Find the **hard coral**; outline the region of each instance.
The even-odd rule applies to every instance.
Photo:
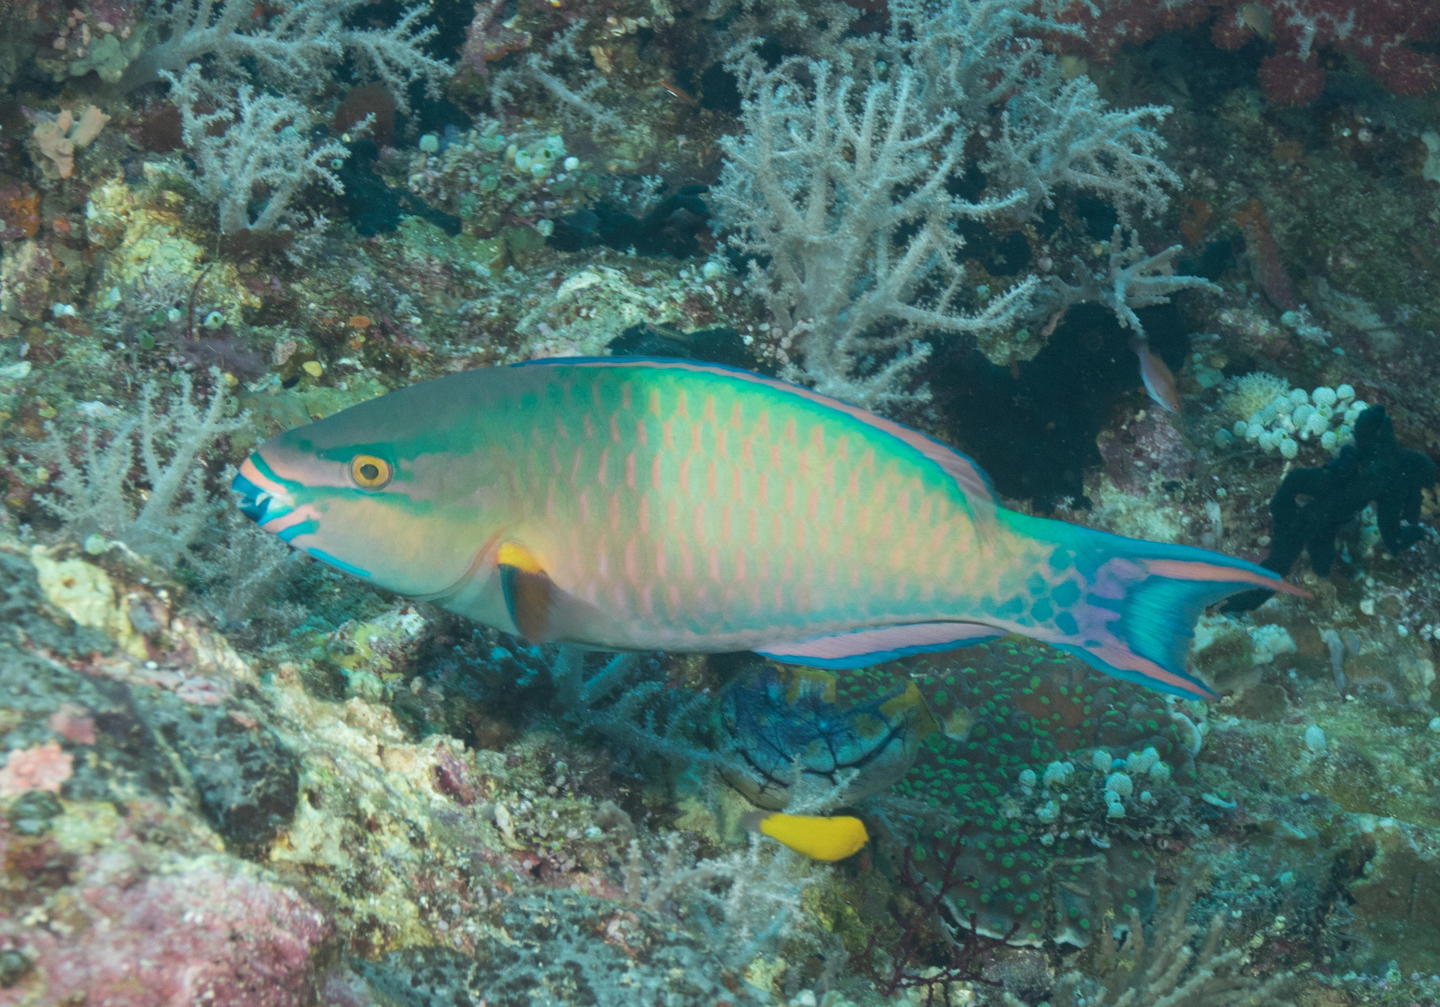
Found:
[[[38,233],[40,222],[38,193],[30,186],[22,182],[11,182],[0,178],[0,242],[33,237]]]
[[[937,885],[958,844],[963,849],[953,863],[963,880],[952,885],[945,903],[953,919],[967,921],[983,934],[1035,945],[1046,939],[1083,945],[1090,940],[1107,898],[1145,914],[1154,903],[1153,861],[1110,822],[1123,819],[1125,834],[1160,829],[1186,805],[1171,776],[1187,778],[1200,735],[1188,719],[1171,711],[1163,698],[1138,686],[1099,675],[1074,659],[1013,638],[915,664],[910,672],[942,729],[926,738],[913,767],[896,788],[895,812],[913,824],[894,828],[894,839],[910,845],[913,868]],[[885,667],[845,674],[837,694],[872,692]]]
[[[1281,105],[1301,105],[1311,103],[1323,90],[1326,72],[1316,57],[1322,47],[1344,53],[1364,65],[1387,88],[1398,95],[1421,95],[1440,84],[1440,60],[1413,47],[1440,29],[1440,6],[1421,0],[1262,0],[1258,3],[1224,0],[1218,3],[1195,0],[1103,0],[1098,4],[1073,0],[1065,8],[1059,20],[1084,28],[1083,36],[1059,36],[1058,41],[1066,48],[1105,60],[1113,56],[1124,43],[1139,44],[1165,32],[1202,23],[1215,10],[1211,39],[1222,49],[1238,49],[1258,37],[1268,42],[1272,50],[1259,71],[1260,81],[1271,101]]]

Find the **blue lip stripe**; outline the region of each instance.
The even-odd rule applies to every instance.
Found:
[[[318,530],[318,522],[311,519],[296,524],[279,532],[276,536],[287,543],[291,543],[296,536],[312,533]]]
[[[237,474],[232,481],[231,490],[243,498],[239,508],[245,515],[255,521],[259,522],[266,506],[258,501],[263,491],[246,478],[243,474]]]
[[[317,548],[310,548],[306,550],[308,554],[315,558],[353,575],[366,578],[372,577],[370,572],[351,565]]]

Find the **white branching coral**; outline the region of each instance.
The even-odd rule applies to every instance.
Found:
[[[1024,323],[1054,315],[1055,287],[1028,273],[1000,292],[965,275],[962,231],[978,222],[998,233],[1024,225],[1061,190],[1088,191],[1112,201],[1123,224],[1163,211],[1177,177],[1159,158],[1165,143],[1153,129],[1168,108],[1110,109],[1088,78],[1065,79],[1057,59],[1039,42],[1039,35],[1079,31],[1053,20],[1053,4],[998,0],[892,0],[887,33],[869,38],[825,41],[815,58],[791,57],[769,68],[750,50],[734,55],[729,64],[740,80],[744,135],[723,140],[727,160],[713,195],[719,224],[750,263],[750,282],[801,359],[790,373],[833,395],[876,408],[917,398],[914,371],[928,350],[918,339],[930,333],[970,333],[996,363],[1034,355],[1044,340],[1031,339]],[[1125,324],[1139,325],[1133,310],[1205,281],[1173,276],[1173,252],[1139,258],[1127,251],[1112,273],[1094,277],[1082,266],[1066,288],[1108,303]],[[969,199],[959,197],[967,178],[983,174],[985,191]]]
[[[1151,940],[1146,942],[1144,926],[1136,913],[1131,916],[1125,946],[1117,946],[1109,927],[1103,929],[1096,959],[1102,975],[1098,983],[1074,971],[1062,976],[1048,1001],[1058,1007],[1246,1007],[1257,1004],[1291,1007],[1283,995],[1293,978],[1285,972],[1262,978],[1247,971],[1248,953],[1242,946],[1223,952],[1225,928],[1219,915],[1215,916],[1198,950],[1191,945],[1200,929],[1184,921],[1195,892],[1188,886],[1180,891],[1168,912],[1156,922]],[[1002,994],[1005,1007],[1027,1007],[1010,993]]]
[[[749,964],[757,956],[771,951],[802,917],[801,894],[806,886],[819,880],[828,869],[785,848],[751,835],[745,850],[699,861],[686,854],[680,833],[667,835],[663,861],[654,864],[646,860],[637,841],[631,840],[623,888],[627,901],[667,915],[704,934],[724,960],[738,968]]]
[[[1144,329],[1135,309],[1166,304],[1170,295],[1182,290],[1199,289],[1220,292],[1220,287],[1200,277],[1175,274],[1174,263],[1183,246],[1177,244],[1153,255],[1147,255],[1137,233],[1132,231],[1127,245],[1122,227],[1116,224],[1109,243],[1107,270],[1092,273],[1077,261],[1080,284],[1070,285],[1052,276],[1052,287],[1063,307],[1083,301],[1104,304],[1114,312],[1121,327],[1129,329],[1140,339],[1144,338]]]
[[[248,84],[238,87],[234,106],[203,113],[196,110],[201,99],[200,68],[192,64],[180,79],[161,71],[171,85],[171,96],[181,111],[183,136],[195,164],[195,170],[182,169],[184,175],[206,199],[218,205],[221,234],[232,235],[245,231],[268,232],[286,221],[289,202],[303,187],[318,182],[341,194],[344,187],[329,165],[347,156],[347,150],[334,140],[315,144],[308,138],[314,124],[308,108],[291,98],[269,94],[256,94]]]
[[[1095,193],[1111,201],[1123,221],[1131,221],[1138,211],[1157,217],[1168,204],[1167,187],[1179,185],[1180,179],[1158,156],[1166,143],[1153,129],[1170,110],[1165,106],[1146,106],[1122,110],[1109,110],[1092,80],[1084,75],[1065,82],[1053,61],[1045,61],[1043,76],[1016,93],[1006,105],[1001,129],[981,167],[1004,185],[1025,189],[1028,197],[1024,207],[1027,218],[1042,206],[1052,205],[1054,192],[1061,187]]]
[[[554,99],[562,121],[572,127],[588,124],[593,134],[603,130],[622,132],[626,124],[618,113],[601,105],[597,94],[609,86],[603,75],[589,68],[592,64],[589,57],[581,55],[575,44],[588,22],[580,21],[555,36],[542,51],[530,50],[516,66],[496,71],[491,84],[490,100],[495,113],[502,116],[505,104],[516,102],[518,93],[540,89]]]
[[[210,65],[210,78],[222,87],[249,79],[252,66],[263,80],[295,98],[316,92],[326,84],[336,66],[348,56],[361,72],[382,81],[402,109],[406,108],[408,85],[421,79],[433,88],[454,71],[449,64],[426,55],[422,47],[437,29],[418,27],[429,6],[423,4],[406,10],[397,23],[386,29],[359,29],[346,26],[346,19],[368,0],[291,0],[266,19],[256,19],[253,0],[151,0],[148,22],[162,39],[130,64],[119,84],[126,91],[160,78],[162,71],[178,72],[205,57]]]
[[[162,406],[156,385],[148,383],[143,390],[139,415],[126,418],[108,437],[91,430],[72,438],[55,437],[47,450],[59,475],[52,483],[59,492],[41,502],[65,523],[66,531],[79,539],[98,533],[121,541],[165,566],[173,565],[223,505],[207,492],[205,453],[220,436],[240,428],[242,421],[227,417],[228,398],[217,373],[208,405],[197,402],[190,376],[182,374],[179,393]]]
[[[978,308],[966,308],[974,293],[966,289],[959,221],[992,217],[1013,207],[1025,194],[972,202],[950,194],[946,185],[961,168],[968,132],[958,115],[948,109],[928,120],[916,110],[927,85],[906,66],[864,88],[823,61],[790,58],[771,70],[752,52],[735,63],[742,87],[746,134],[723,139],[727,162],[713,195],[722,221],[733,229],[731,243],[750,258],[750,282],[785,331],[797,339],[805,377],[824,393],[871,407],[906,398],[906,377],[925,356],[924,347],[908,347],[919,329],[974,333],[1008,324],[1026,304],[1038,281],[1028,279]]]

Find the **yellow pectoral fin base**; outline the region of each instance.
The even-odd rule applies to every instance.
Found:
[[[543,574],[544,570],[537,559],[527,550],[523,547],[512,543],[503,543],[499,548],[496,559],[497,565],[504,567],[511,567],[523,573],[536,574]]]
[[[556,592],[553,582],[532,554],[520,546],[505,542],[497,553],[497,562],[504,598],[510,616],[519,634],[532,643],[543,643],[553,639],[553,611]]]
[[[791,815],[776,812],[759,821],[759,831],[803,855],[812,859],[829,862],[842,860],[856,853],[868,843],[868,833],[861,819],[850,816],[821,817]]]

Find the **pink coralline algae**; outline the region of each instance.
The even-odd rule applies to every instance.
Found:
[[[0,768],[0,796],[11,796],[37,790],[58,793],[62,784],[71,777],[73,769],[73,756],[63,751],[57,743],[53,742],[30,748],[10,751],[5,767]]]
[[[1195,458],[1169,417],[1158,410],[1150,409],[1143,418],[1129,423],[1116,432],[1103,431],[1096,441],[1106,466],[1106,470],[1117,487],[1132,495],[1143,496],[1149,492],[1152,476],[1157,475],[1163,480],[1186,480],[1193,472]]]
[[[1406,96],[1422,95],[1440,85],[1440,59],[1412,47],[1440,31],[1440,5],[1431,0],[1262,0],[1210,2],[1200,0],[1104,0],[1098,5],[1072,0],[1060,18],[1085,29],[1085,36],[1058,39],[1064,47],[1100,59],[1108,59],[1125,43],[1139,44],[1167,31],[1200,24],[1212,15],[1211,37],[1219,49],[1238,49],[1259,37],[1269,48],[1258,77],[1269,99],[1277,105],[1305,105],[1315,100],[1324,88],[1326,71],[1318,59],[1321,49],[1345,54],[1366,67],[1389,91]]]
[[[84,709],[73,704],[64,703],[48,718],[47,726],[66,740],[76,744],[93,745],[96,740],[94,721]]]
[[[0,949],[20,949],[32,965],[16,987],[0,990],[0,1007],[32,1003],[78,1003],[109,1007],[189,1007],[194,1004],[223,1004],[229,1007],[293,1007],[313,1001],[312,952],[331,932],[324,918],[297,894],[250,874],[253,869],[222,860],[204,861],[176,873],[154,874],[137,881],[133,865],[121,850],[110,850],[83,859],[62,930],[0,918]]]
[[[532,41],[530,33],[511,28],[497,20],[504,5],[503,0],[482,0],[476,6],[476,15],[467,30],[467,40],[462,51],[462,60],[483,77],[488,76],[488,63],[529,47]]]

